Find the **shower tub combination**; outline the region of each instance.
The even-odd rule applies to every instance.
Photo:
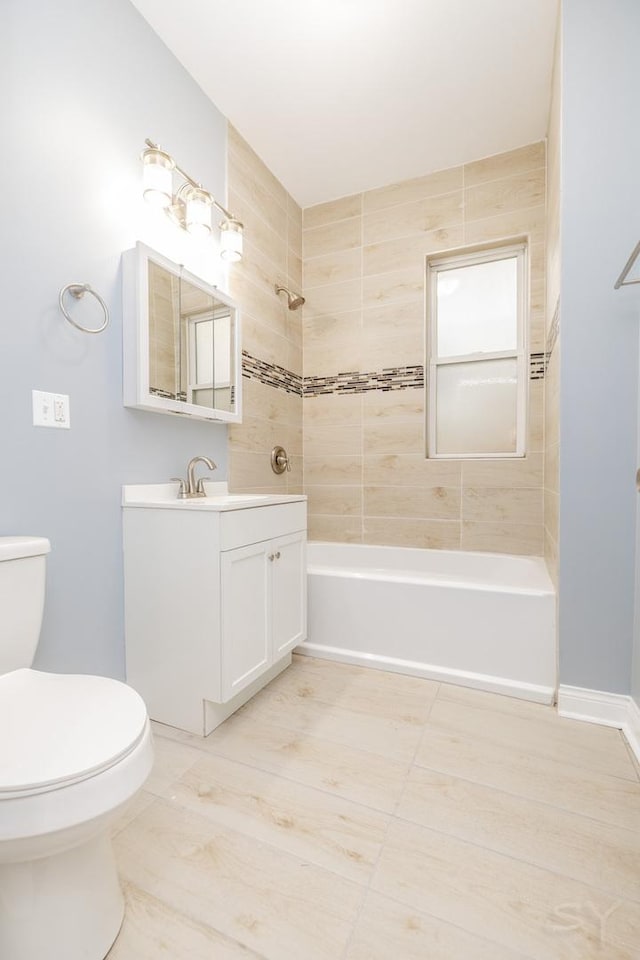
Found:
[[[555,592],[542,558],[393,547],[309,542],[308,547],[308,640],[297,648],[298,653],[434,679],[550,704],[554,700],[556,684]]]

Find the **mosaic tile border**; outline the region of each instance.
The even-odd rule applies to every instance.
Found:
[[[360,394],[373,391],[388,392],[409,389],[423,389],[425,381],[424,366],[418,365],[391,367],[372,372],[347,371],[331,376],[302,377],[280,366],[258,359],[243,350],[242,365],[243,377],[254,380],[296,396],[310,397],[334,394]],[[538,352],[530,354],[529,375],[531,380],[544,379],[549,353]]]
[[[307,397],[330,394],[355,394],[378,390],[385,392],[424,387],[424,367],[420,365],[387,368],[383,368],[382,371],[362,373],[355,371],[339,373],[335,376],[315,377],[305,377],[303,385],[303,395]]]
[[[299,397],[303,395],[303,377],[275,364],[257,359],[247,352],[242,351],[242,374],[244,378],[255,380]]]

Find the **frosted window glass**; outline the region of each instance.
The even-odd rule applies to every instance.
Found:
[[[196,360],[195,383],[200,384],[213,383],[213,320],[198,322],[195,325],[195,354]]]
[[[517,396],[517,362],[514,358],[441,365],[436,368],[436,454],[503,454],[516,453]]]
[[[479,352],[497,352],[517,349],[517,257],[460,267],[455,269],[437,271],[437,356],[450,357]]]

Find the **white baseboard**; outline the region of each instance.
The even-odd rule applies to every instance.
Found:
[[[340,662],[439,681],[550,705],[554,702],[555,688],[527,683],[511,679],[431,665],[403,659],[372,654],[319,644],[306,642],[295,648],[295,653]]]
[[[640,709],[635,701],[629,696],[564,685],[560,685],[558,693],[558,713],[564,717],[615,727],[622,731],[636,757],[640,763]]]

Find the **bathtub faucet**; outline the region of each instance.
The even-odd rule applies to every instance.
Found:
[[[218,467],[211,459],[205,456],[196,456],[189,461],[187,469],[187,481],[180,478],[172,478],[172,480],[180,483],[178,498],[181,499],[205,497],[206,493],[204,486],[205,477],[200,477],[196,484],[195,475],[195,467],[198,462],[203,462],[211,472]]]

